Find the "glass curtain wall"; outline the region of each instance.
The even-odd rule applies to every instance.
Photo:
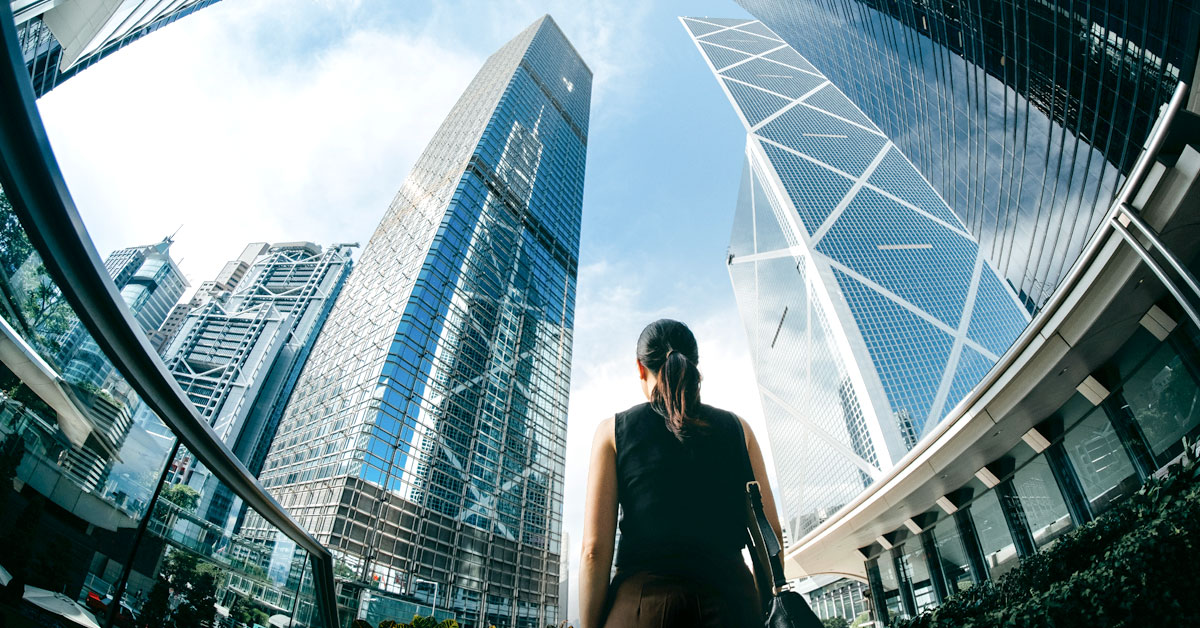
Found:
[[[121,373],[106,363],[108,375],[99,386],[74,379],[57,360],[65,337],[85,332],[57,284],[52,280],[6,197],[0,195],[0,468],[0,564],[27,599],[39,589],[60,594],[80,605],[100,626],[113,625],[191,626],[212,625],[226,617],[243,624],[317,626],[309,555],[280,531],[252,541],[207,522],[196,511],[200,495],[186,485],[170,482],[177,437],[153,412],[149,412]],[[19,617],[48,626],[59,619],[37,605],[9,597],[0,602],[0,611],[6,618]],[[131,424],[114,438],[113,423]]]
[[[1048,546],[1063,534],[1084,523],[1076,517],[1094,517],[1139,488],[1147,473],[1167,465],[1182,452],[1182,440],[1200,437],[1200,371],[1200,346],[1194,326],[1180,323],[1162,342],[1140,328],[1112,358],[1105,372],[1119,380],[1106,400],[1095,406],[1077,392],[1049,418],[1063,423],[1060,435],[1051,439],[1051,447],[1061,446],[1065,454],[1058,469],[1054,458],[1021,442],[1003,457],[1014,462],[1012,470],[999,478],[1002,484],[1011,483],[1010,498],[973,480],[969,486],[974,498],[959,507],[967,516],[944,516],[924,533],[932,536],[936,557],[924,551],[920,538],[915,538],[867,563],[868,575],[879,578],[888,617],[904,616],[904,598],[911,597],[918,611],[935,606],[932,579],[940,575],[950,596],[985,578],[995,580],[1020,562],[1014,534],[1028,535],[1037,550]],[[1069,506],[1070,491],[1062,489],[1064,476],[1078,483],[1079,502],[1074,512]],[[1134,460],[1140,450],[1150,457],[1148,471],[1140,471]],[[973,573],[971,553],[977,551],[986,574]],[[958,526],[971,521],[969,534]],[[896,563],[904,573],[897,574]]]

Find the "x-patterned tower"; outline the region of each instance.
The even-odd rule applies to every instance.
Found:
[[[728,257],[728,267],[751,346],[788,526],[793,537],[801,536],[854,497],[904,455],[966,395],[1022,330],[1029,319],[1010,287],[1001,280],[967,229],[899,149],[822,74],[759,21],[715,18],[681,18],[747,130],[745,162]]]
[[[356,611],[373,625],[401,616],[406,597],[455,616],[462,626],[545,626],[559,621],[558,592],[567,399],[592,74],[553,20],[545,15],[488,58],[421,155],[356,264],[300,376],[261,475],[262,482],[338,559],[344,601],[361,588]],[[248,517],[249,532],[270,530]]]

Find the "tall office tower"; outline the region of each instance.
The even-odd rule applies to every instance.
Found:
[[[369,592],[371,603],[356,610],[373,625],[386,618],[385,605],[426,590],[439,612],[452,612],[463,626],[546,626],[559,620],[558,588],[567,398],[592,74],[552,19],[545,15],[489,57],[418,160],[362,254],[301,375],[260,476],[264,485],[333,552],[355,582],[343,582],[341,600],[351,599],[356,582]],[[244,529],[251,535],[261,523],[250,517]]]
[[[1021,295],[1030,311],[1037,309],[1052,292],[1104,216],[1117,189],[1143,147],[1150,125],[1181,80],[1196,86],[1200,5],[1194,2],[1073,3],[1000,0],[972,3],[931,3],[915,0],[882,3],[850,0],[738,0],[847,93],[913,161],[978,240],[991,260]],[[1191,107],[1200,111],[1200,92],[1193,92]]]
[[[10,0],[25,61],[33,85],[35,97],[39,97],[82,70],[136,40],[202,8],[212,5],[218,0],[176,0],[169,2],[146,0]]]
[[[893,143],[823,75],[760,22],[735,19],[682,18],[748,132],[742,181],[729,248],[728,267],[749,339],[777,472],[787,527],[795,539],[848,502],[897,461],[945,416],[1001,356],[1030,319],[1014,293],[1002,280],[966,228]]]
[[[213,285],[232,288],[232,292],[216,292],[184,318],[176,335],[164,353],[164,361],[187,396],[220,437],[253,474],[258,472],[300,371],[351,270],[351,245],[335,245],[325,250],[309,241],[273,244],[254,243],[223,269]],[[185,481],[201,492],[200,515],[219,525],[225,525],[232,512],[232,494],[185,454],[177,464],[176,481]]]
[[[169,249],[173,241],[169,237],[157,244],[126,248],[113,252],[105,261],[106,269],[137,323],[147,335],[158,329],[166,319],[170,310],[179,300],[188,284],[182,273],[170,255]],[[112,373],[112,365],[78,322],[64,334],[58,357],[65,378],[72,383],[102,389]]]
[[[159,354],[163,355],[167,347],[177,334],[188,314],[221,294],[233,291],[252,263],[261,255],[265,254],[270,247],[267,243],[258,242],[248,244],[238,258],[227,262],[214,280],[207,280],[201,283],[196,292],[188,302],[177,303],[170,311],[166,319],[158,329],[149,335],[151,343]]]

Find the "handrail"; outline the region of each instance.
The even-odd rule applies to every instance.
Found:
[[[1166,140],[1171,121],[1183,106],[1189,92],[1188,84],[1181,82],[1148,135],[1145,146],[1097,230],[1071,268],[1047,301],[1010,347],[979,382],[936,427],[886,473],[825,521],[796,541],[790,549],[797,550],[812,542],[843,520],[842,513],[850,513],[882,490],[908,467],[909,463],[922,455],[957,423],[967,417],[967,413],[1001,378],[1038,336],[1088,270],[1115,230],[1116,220],[1143,182]],[[785,547],[785,559],[794,552]]]
[[[188,450],[250,507],[310,554],[317,606],[326,626],[334,628],[338,625],[331,553],[288,515],[202,419],[144,336],[113,284],[94,247],[62,176],[35,104],[32,88],[24,65],[10,4],[0,0],[0,39],[6,59],[0,62],[0,182],[32,244],[41,256],[43,264],[91,336],[142,399],[164,421]]]

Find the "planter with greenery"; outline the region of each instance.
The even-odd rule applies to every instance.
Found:
[[[1053,546],[1024,559],[1018,566],[995,582],[985,582],[959,593],[935,609],[911,619],[892,622],[894,628],[1072,627],[1125,626],[1200,626],[1200,598],[1195,589],[1197,561],[1200,556],[1200,470],[1192,444],[1185,444],[1186,456],[1163,476],[1150,479],[1144,486],[1093,521],[1061,537]]]
[[[402,623],[392,620],[387,620],[380,622],[378,628],[458,628],[459,624],[454,619],[447,619],[439,622],[432,617],[427,617],[414,615],[410,623]],[[366,620],[357,619],[352,622],[351,628],[374,628]]]

